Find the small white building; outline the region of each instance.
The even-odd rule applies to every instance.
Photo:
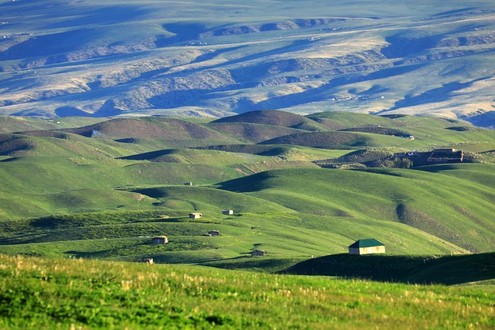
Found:
[[[227,210],[222,210],[222,214],[225,215],[232,215],[234,214],[234,210],[230,209],[225,209]]]
[[[151,243],[154,244],[166,244],[168,243],[168,239],[167,236],[161,235],[163,236],[159,236],[153,237]]]
[[[202,218],[203,215],[201,215],[203,214],[198,212],[194,212],[189,214],[189,218],[194,220]]]

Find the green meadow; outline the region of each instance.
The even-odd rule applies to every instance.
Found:
[[[441,285],[417,285],[373,282],[356,279],[342,279],[338,277],[279,275],[178,265],[153,265],[82,260],[43,259],[0,255],[2,280],[0,284],[0,324],[2,328],[19,329],[36,327],[56,329],[77,328],[85,329],[106,328],[179,329],[189,328],[198,329],[220,328],[231,329],[305,328],[318,329],[358,329],[371,325],[381,328],[422,329],[491,329],[494,325],[494,304],[495,292],[492,285],[474,285],[450,287]]]
[[[152,254],[161,260],[188,263],[189,258],[210,262],[225,258],[245,257],[255,247],[266,249],[273,258],[303,258],[343,252],[352,241],[366,236],[380,236],[391,254],[446,254],[491,252],[494,248],[495,230],[492,219],[495,181],[492,151],[495,147],[495,134],[489,130],[477,128],[465,122],[425,117],[397,116],[390,117],[334,112],[314,114],[306,117],[279,111],[247,113],[214,121],[192,121],[162,117],[115,119],[93,123],[87,126],[30,130],[2,135],[0,144],[2,185],[0,189],[0,226],[4,227],[0,249],[7,253],[22,253],[43,256],[92,255],[119,260],[140,260],[148,254],[146,241],[155,234],[173,237],[168,246]],[[426,152],[439,148],[466,148],[463,162],[395,168],[390,160],[397,153]],[[197,249],[180,248],[185,242],[207,240],[200,257]],[[208,238],[201,236],[214,229],[221,230],[221,238]],[[194,211],[203,213],[203,219],[190,221],[187,214]],[[234,209],[234,216],[221,215],[222,209]],[[29,119],[33,126],[41,127],[44,121]],[[288,135],[283,129],[297,130]]]
[[[364,329],[495,329],[495,138],[493,108],[495,46],[494,3],[484,0],[452,1],[313,1],[151,0],[48,0],[38,1],[0,0],[0,329]],[[385,245],[386,254],[358,256],[347,253],[357,239],[375,238]],[[154,238],[165,236],[169,242],[159,245]]]
[[[389,328],[402,324],[407,328],[493,328],[493,297],[495,230],[493,221],[495,193],[495,132],[477,128],[468,123],[437,118],[401,116],[394,118],[347,113],[325,113],[303,116],[277,111],[246,113],[217,121],[176,119],[165,117],[101,120],[81,127],[43,128],[44,122],[30,119],[36,129],[0,134],[0,246],[2,279],[0,328],[23,328],[38,324],[43,328],[125,328],[206,328],[217,326],[228,328],[357,328],[370,323]],[[386,256],[347,256],[348,246],[357,239],[373,237],[386,245]],[[436,148],[463,150],[464,158],[429,164],[426,157]],[[424,155],[419,165],[393,160],[411,153]],[[169,244],[152,244],[153,236],[167,235]],[[264,257],[251,257],[254,250],[265,251]],[[201,212],[201,219],[190,219],[191,212]],[[147,258],[153,258],[154,265],[142,263]],[[231,208],[233,215],[220,212]],[[219,236],[207,235],[218,230]]]

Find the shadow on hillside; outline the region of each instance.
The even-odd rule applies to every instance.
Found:
[[[307,260],[294,265],[282,271],[283,274],[336,276],[348,278],[358,278],[389,282],[397,282],[421,284],[442,284],[451,285],[493,279],[495,278],[495,253],[437,257],[431,256],[397,256],[369,255],[361,256],[342,254],[326,256]]]
[[[189,41],[197,40],[200,34],[206,31],[206,27],[202,24],[192,23],[170,23],[162,26],[166,30],[176,35],[158,41],[157,44],[158,47],[163,47],[171,45],[177,43],[181,43]]]
[[[442,164],[440,165],[436,165],[424,166],[416,167],[415,169],[427,172],[438,173],[446,171],[459,169],[459,166],[454,164]]]
[[[130,160],[152,160],[162,156],[173,154],[176,150],[170,149],[163,149],[165,150],[160,150],[149,152],[131,155],[117,158],[117,159]]]
[[[220,258],[217,260],[212,260],[203,264],[204,266],[208,266],[218,268],[234,270],[242,270],[259,271],[271,273],[281,272],[289,266],[294,264],[295,259],[289,258],[283,259],[285,258],[256,257],[252,257],[247,254],[246,255],[237,257],[229,258]]]
[[[478,81],[485,79],[485,77],[482,78],[476,79],[471,81],[462,83],[460,82],[452,82],[444,84],[440,87],[428,90],[418,95],[414,96],[406,95],[404,99],[399,100],[395,102],[394,106],[386,111],[391,111],[407,107],[422,105],[430,103],[440,102],[449,100],[454,93],[471,86]]]
[[[236,179],[231,180],[222,182],[217,185],[218,188],[224,190],[241,193],[259,191],[267,187],[266,181],[271,178],[271,173],[267,172],[257,173],[252,175],[248,177],[243,177]]]
[[[482,113],[474,116],[468,117],[463,118],[466,120],[477,126],[490,128],[495,129],[495,112],[491,111],[493,112],[488,112]]]

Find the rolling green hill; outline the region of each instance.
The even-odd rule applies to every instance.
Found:
[[[387,328],[493,328],[493,299],[495,235],[495,152],[495,132],[477,128],[467,123],[434,118],[381,116],[344,113],[321,113],[308,117],[276,111],[240,115],[224,122],[156,117],[105,120],[80,127],[71,126],[75,119],[67,119],[65,128],[36,126],[34,130],[0,134],[0,311],[0,328],[164,328],[271,328],[275,327],[356,329],[371,325]],[[372,237],[386,245],[386,255],[356,256],[346,254],[354,240]],[[167,236],[167,244],[156,244],[155,237]],[[445,155],[434,162],[427,161],[435,154]],[[423,164],[412,164],[420,154],[424,159]],[[202,214],[197,220],[190,217],[192,212]]]
[[[0,115],[0,134],[25,131],[55,129],[77,127],[84,125],[89,125],[106,119],[103,118],[96,118],[76,117],[78,118],[71,117],[52,119],[42,119],[34,117],[17,117]]]
[[[301,169],[292,169],[266,172],[220,184],[220,188],[234,191],[248,193],[283,205],[304,213],[339,216],[350,219],[376,219],[402,222],[448,240],[473,251],[490,251],[494,249],[495,228],[490,216],[495,210],[492,202],[495,198],[493,188],[467,180],[460,175],[452,176],[440,174],[432,177],[423,171],[400,170],[348,171]],[[477,170],[487,175],[488,181],[492,178],[493,165],[479,166]]]
[[[308,131],[314,131],[323,130],[324,128],[316,122],[309,118],[283,111],[252,111],[234,116],[226,117],[213,121],[213,123],[243,123],[260,124],[278,126],[307,130]]]
[[[494,251],[495,229],[491,216],[495,210],[492,202],[495,198],[492,149],[495,144],[494,131],[475,128],[469,124],[441,119],[404,116],[386,117],[346,113],[321,113],[308,117],[277,111],[267,111],[242,115],[220,121],[182,120],[159,117],[108,120],[82,127],[27,131],[2,135],[0,141],[0,207],[0,253],[60,257],[67,256],[132,261],[140,261],[145,257],[152,257],[159,263],[196,263],[219,267],[279,271],[307,258],[343,253],[355,239],[372,236],[386,243],[388,253],[395,256],[414,255],[444,255]],[[397,169],[388,159],[398,152],[406,154],[420,147],[426,154],[440,143],[441,147],[466,148],[466,160],[460,163],[431,164]],[[224,125],[251,125],[279,135],[275,140],[258,134],[254,142],[250,130],[226,131],[218,128]],[[168,235],[170,243],[163,246],[150,245],[150,239],[156,235]],[[259,259],[250,258],[250,252],[263,249],[268,255]],[[387,133],[399,131],[415,135],[415,140]],[[203,213],[202,220],[189,220],[188,214],[195,211]],[[348,143],[342,137],[367,141],[368,145]],[[220,237],[205,236],[210,230],[220,230]],[[234,209],[234,215],[222,215],[224,209]],[[333,121],[327,126],[323,119]],[[329,164],[337,168],[324,168]]]
[[[364,329],[495,329],[495,268],[495,104],[495,47],[494,2],[485,0],[452,1],[362,0],[211,1],[141,0],[0,0],[0,329],[213,329]],[[386,255],[349,256],[348,245],[362,238],[375,238],[386,245]]]

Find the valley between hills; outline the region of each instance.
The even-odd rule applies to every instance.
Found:
[[[160,263],[194,263],[235,267],[250,267],[250,251],[264,249],[269,259],[291,261],[330,254],[346,253],[348,245],[360,238],[375,237],[385,244],[390,255],[442,255],[491,252],[495,249],[494,204],[494,165],[495,131],[474,127],[466,122],[428,117],[400,116],[379,116],[338,112],[329,112],[303,116],[281,111],[257,111],[216,120],[180,119],[161,117],[107,119],[81,127],[73,127],[72,119],[57,121],[4,117],[2,127],[26,128],[15,132],[4,132],[0,139],[0,174],[2,181],[0,196],[1,252],[37,256],[80,257],[130,261],[141,261],[148,256]],[[170,244],[159,247],[148,244],[152,236],[167,235]],[[201,212],[203,217],[198,220],[188,219],[191,212]],[[433,150],[451,151],[451,155],[434,156]],[[220,231],[220,237],[206,236],[210,230]],[[221,214],[224,209],[233,209],[233,214]]]
[[[151,0],[0,0],[0,329],[360,329],[371,326],[383,329],[495,329],[495,119],[494,86],[495,4],[486,0],[409,2],[404,0],[350,1],[255,0],[241,4],[235,0],[189,1]],[[351,255],[350,244],[376,241],[385,254]]]
[[[353,329],[369,323],[389,328],[493,328],[495,226],[493,222],[495,191],[495,132],[458,120],[400,115],[382,116],[327,111],[306,116],[280,111],[257,111],[215,120],[160,117],[102,119],[86,118],[84,127],[81,118],[39,119],[0,116],[0,271],[0,327],[9,329],[78,327],[86,329],[122,327],[137,328],[272,328],[279,325],[319,328]],[[362,238],[374,238],[386,245],[386,255],[347,255],[349,245]],[[168,244],[152,244],[166,235]],[[190,219],[190,213],[202,213],[201,219]]]

